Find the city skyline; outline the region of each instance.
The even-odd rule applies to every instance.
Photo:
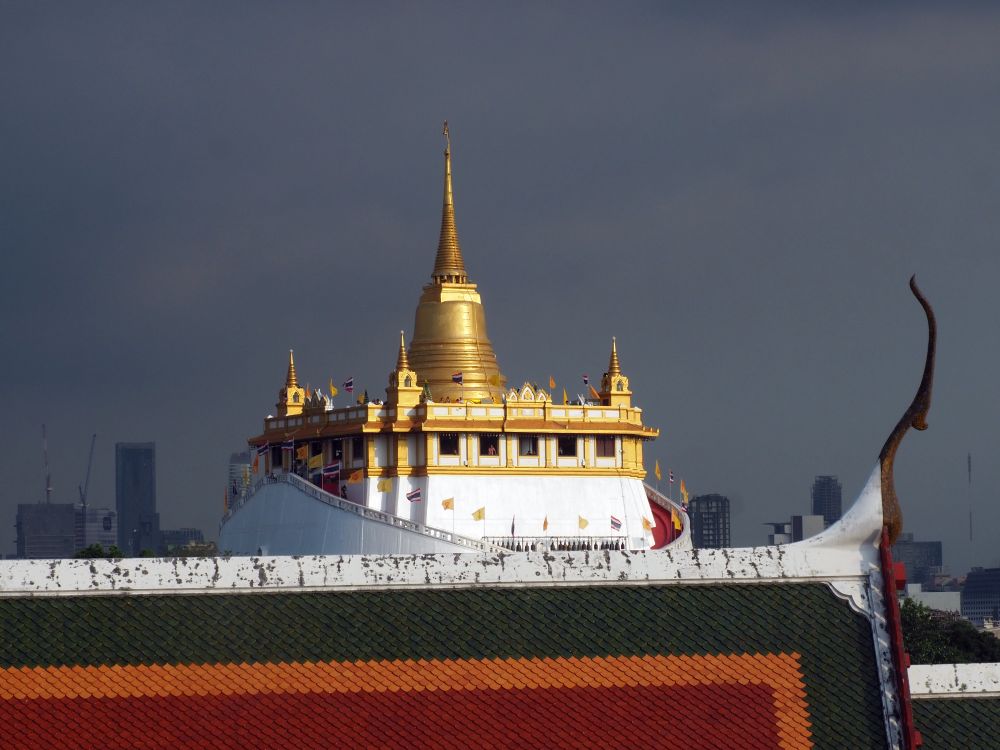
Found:
[[[513,383],[554,380],[574,394],[584,372],[599,378],[613,334],[645,421],[663,431],[646,456],[686,481],[691,494],[719,493],[731,498],[733,545],[759,544],[762,521],[808,511],[808,488],[817,473],[840,476],[845,510],[854,501],[919,380],[927,332],[905,283],[914,272],[940,320],[938,369],[928,431],[906,436],[895,465],[905,531],[942,542],[951,569],[1000,565],[991,537],[1000,524],[995,398],[1000,360],[992,330],[1000,305],[991,283],[1000,270],[995,187],[1000,161],[997,147],[1000,13],[990,7],[803,10],[767,3],[730,15],[636,5],[624,11],[529,9],[507,15],[493,9],[277,9],[249,3],[239,15],[220,8],[6,7],[0,14],[0,90],[13,116],[0,125],[5,144],[0,192],[4,212],[3,349],[20,363],[0,376],[12,439],[0,462],[7,481],[0,512],[12,527],[16,505],[43,497],[40,423],[48,424],[54,502],[72,502],[85,473],[90,434],[98,433],[90,503],[114,507],[114,443],[148,439],[157,443],[158,509],[163,527],[196,526],[216,536],[228,456],[259,431],[283,380],[288,349],[295,349],[301,380],[317,386],[354,376],[358,389],[382,398],[402,327],[410,337],[420,287],[430,279],[440,219],[441,120],[452,126],[457,224],[470,277],[479,285],[501,369]],[[974,539],[971,543],[965,455],[973,453]]]

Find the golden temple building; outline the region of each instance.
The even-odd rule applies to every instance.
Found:
[[[643,446],[660,432],[644,424],[613,341],[600,390],[568,403],[556,403],[551,392],[530,383],[508,388],[487,332],[484,308],[476,284],[469,281],[456,227],[450,138],[444,153],[444,191],[440,238],[429,283],[424,286],[416,310],[413,336],[408,348],[401,332],[384,399],[340,406],[318,389],[308,393],[300,387],[292,352],[274,416],[265,418],[262,432],[248,442],[257,453],[253,491],[281,483],[344,511],[343,528],[330,532],[341,550],[358,547],[350,513],[368,522],[368,542],[384,530],[376,522],[396,527],[403,541],[382,533],[381,551],[412,551],[415,543],[398,529],[434,538],[433,551],[515,538],[534,545],[540,540],[571,537],[593,539],[595,546],[641,549],[652,547],[657,515],[651,509],[649,488],[644,486]],[[317,551],[301,540],[319,524],[313,506],[303,505],[299,526],[282,524],[281,518],[299,518],[285,507],[273,519],[258,502],[257,525],[239,522],[245,510],[230,508],[222,525],[220,548],[246,552],[330,551],[326,540]],[[251,491],[235,505],[251,507],[261,492]],[[330,518],[323,517],[324,529],[329,530]]]

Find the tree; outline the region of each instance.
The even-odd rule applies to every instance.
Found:
[[[904,645],[914,664],[937,664],[991,662],[1000,661],[1000,640],[988,633],[981,633],[969,622],[956,614],[934,610],[907,597],[900,608]]]
[[[101,558],[106,559],[123,558],[124,554],[117,545],[111,545],[106,552],[100,543],[95,543],[75,553],[74,558],[81,559],[94,559]]]

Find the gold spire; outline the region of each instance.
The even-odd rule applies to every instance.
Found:
[[[450,136],[447,120],[442,131],[446,139],[445,162],[445,177],[441,228],[438,248],[432,277],[435,283],[467,283],[467,277],[456,228],[452,186],[450,140]]]
[[[431,283],[425,285],[418,305],[408,355],[411,370],[417,374],[420,386],[427,385],[435,401],[482,400],[499,403],[503,398],[505,379],[499,369],[494,350],[488,336],[484,310],[475,284],[468,280],[455,228],[451,181],[450,140],[445,151],[445,184],[441,234]],[[449,138],[448,128],[445,122],[444,135]]]
[[[297,376],[294,361],[293,350],[289,350],[289,362],[286,380],[286,389],[293,388],[298,386]]]
[[[621,370],[616,348],[616,341],[614,336],[612,342],[612,347],[609,364],[608,373],[609,376],[616,376],[621,374]]]
[[[404,333],[401,329],[400,334],[400,345],[396,367],[396,371],[409,370],[410,368],[405,344]]]

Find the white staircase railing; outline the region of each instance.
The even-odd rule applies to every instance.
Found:
[[[290,484],[316,500],[345,512],[356,514],[368,520],[380,523],[484,553],[498,553],[507,551],[501,547],[492,543],[456,534],[415,522],[387,513],[354,503],[325,491],[295,474],[284,473],[265,477],[250,485],[235,505],[228,509],[220,523],[220,528],[232,517],[234,513],[261,489],[268,484],[281,483]]]

